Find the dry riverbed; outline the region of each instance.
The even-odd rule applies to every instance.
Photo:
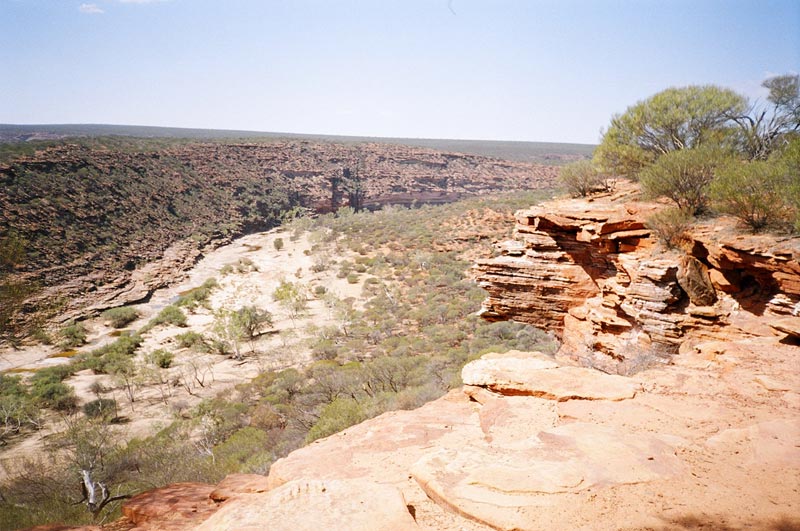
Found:
[[[89,370],[82,371],[65,381],[74,387],[81,405],[96,398],[91,389],[96,382],[108,390],[103,396],[117,400],[120,415],[129,420],[119,427],[126,439],[149,435],[201,401],[237,384],[249,380],[262,371],[304,366],[311,361],[311,344],[319,328],[336,324],[335,312],[320,298],[314,296],[314,287],[321,286],[341,300],[350,299],[359,307],[363,282],[368,275],[361,275],[355,284],[338,277],[334,261],[350,257],[334,256],[329,267],[320,272],[313,272],[315,257],[307,233],[292,241],[289,232],[278,230],[248,235],[208,254],[178,283],[155,292],[147,303],[133,305],[141,316],[126,328],[132,331],[139,329],[182,294],[211,278],[216,279],[218,286],[212,291],[207,308],[199,307],[187,314],[187,326],[159,325],[143,335],[144,342],[137,352],[139,371],[134,383],[133,403],[121,382],[108,375],[94,374]],[[212,353],[199,353],[179,346],[174,337],[191,330],[209,337],[214,323],[214,313],[222,309],[233,310],[250,305],[272,312],[273,325],[255,340],[242,342],[243,360]],[[46,366],[70,362],[57,346],[33,345],[16,350],[0,350],[0,370],[26,375]],[[63,427],[55,417],[44,430],[0,450],[0,479],[4,474],[4,468],[20,456],[36,453],[48,437]],[[273,299],[273,293],[283,279],[301,285],[307,290],[309,302],[305,313],[293,316]],[[90,351],[115,340],[114,331],[100,316],[83,322],[89,331],[88,342],[75,353]],[[161,370],[145,362],[148,355],[159,348],[175,354],[171,368]],[[275,244],[277,237],[284,241],[283,249],[277,250]],[[236,266],[243,261],[253,266],[240,269]]]

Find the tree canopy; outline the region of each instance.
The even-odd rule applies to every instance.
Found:
[[[711,85],[667,89],[628,108],[623,114],[614,116],[595,153],[593,163],[604,174],[627,176],[641,181],[643,193],[651,198],[666,197],[687,215],[702,213],[712,207],[718,211],[734,215],[752,229],[793,227],[800,232],[800,126],[800,75],[790,74],[768,78],[761,84],[769,93],[764,101],[749,102],[746,98],[730,90]]]
[[[623,114],[614,116],[608,129],[595,153],[596,160],[605,171],[626,176],[636,176],[641,169],[655,162],[657,158],[672,151],[695,148],[708,143],[720,143],[731,134],[731,117],[743,115],[748,107],[747,100],[731,90],[708,85],[667,89],[628,108]]]

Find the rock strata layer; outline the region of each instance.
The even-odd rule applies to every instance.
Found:
[[[489,293],[480,315],[489,320],[516,320],[556,332],[563,341],[561,357],[609,372],[631,373],[655,362],[667,361],[687,339],[749,334],[753,331],[736,326],[735,312],[742,308],[774,318],[800,314],[800,238],[743,235],[730,217],[699,223],[687,234],[685,247],[679,250],[666,250],[647,226],[647,218],[666,205],[640,202],[636,185],[622,182],[616,194],[588,199],[553,201],[516,214],[515,239],[498,244],[499,257],[478,261],[475,270],[478,281]]]

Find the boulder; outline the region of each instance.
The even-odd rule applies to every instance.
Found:
[[[677,280],[682,289],[687,293],[691,302],[697,306],[709,306],[715,303],[717,299],[716,292],[709,276],[708,268],[696,258],[686,255],[680,258],[677,276]]]

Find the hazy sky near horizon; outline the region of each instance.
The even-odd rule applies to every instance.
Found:
[[[752,98],[763,96],[759,85],[767,76],[800,71],[800,0],[271,0],[0,0],[0,123],[101,123],[374,136],[516,140],[595,143],[612,115],[666,87],[694,84],[722,84]]]

